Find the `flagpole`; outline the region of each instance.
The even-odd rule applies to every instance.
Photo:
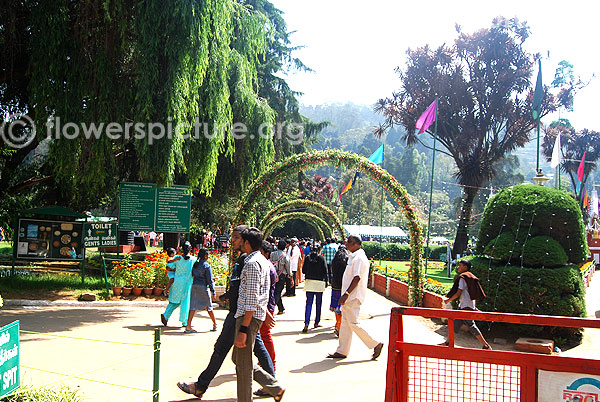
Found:
[[[436,108],[435,106],[436,113],[436,117],[434,123],[434,137],[433,148],[432,165],[430,185],[429,210],[428,217],[428,221],[426,247],[426,257],[425,274],[427,274],[428,263],[429,253],[429,243],[431,231],[431,223],[432,201],[432,195],[434,176],[435,157],[436,151],[437,129],[437,124],[438,118],[437,114],[438,108],[438,100],[436,97]]]
[[[380,213],[380,227],[379,248],[379,265],[381,268],[382,260],[382,243],[383,221],[383,207],[384,189],[382,185],[381,188],[381,192]],[[384,163],[385,147],[384,149],[385,142],[381,145],[383,146],[382,155],[382,161],[381,166],[383,170],[384,168]],[[386,277],[387,275],[387,266],[386,268]]]
[[[537,158],[536,169],[536,173],[540,173],[540,113],[538,113],[537,124],[537,150],[536,154]]]

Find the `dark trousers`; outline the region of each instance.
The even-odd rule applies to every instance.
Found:
[[[278,395],[283,389],[273,375],[267,373],[264,369],[253,363],[252,355],[253,351],[253,345],[255,338],[259,333],[259,327],[263,324],[260,320],[253,318],[248,326],[246,341],[246,346],[242,348],[234,346],[232,355],[232,359],[236,366],[237,390],[238,402],[250,402],[253,400],[252,391],[252,378],[256,381],[272,396]],[[236,319],[236,334],[239,329],[244,318],[243,316]]]
[[[463,324],[467,326],[471,334],[476,337],[481,334],[481,333],[474,320],[464,320],[456,319],[454,322],[454,333],[458,333],[460,329]],[[468,307],[463,307],[465,308],[459,308],[459,310],[461,310],[476,311],[472,308]]]
[[[296,282],[296,277],[297,271],[292,271],[292,277],[287,277],[286,280],[286,291],[285,295],[288,296],[295,296]],[[291,285],[293,284],[294,286]]]
[[[286,281],[287,275],[283,274],[279,276],[279,279],[275,286],[275,301],[278,308],[278,312],[281,312],[285,310],[282,300],[282,295],[283,289],[286,284]]]
[[[305,318],[305,325],[308,326],[310,322],[310,318],[312,310],[313,300],[316,297],[316,308],[315,321],[315,325],[319,324],[321,317],[322,300],[323,292],[312,292],[308,291],[306,294]]]
[[[209,363],[205,370],[201,373],[196,384],[196,390],[206,391],[210,383],[216,375],[230,350],[233,346],[235,339],[235,329],[236,321],[234,317],[234,313],[229,312],[223,324],[221,333],[214,345],[214,350]],[[255,340],[253,351],[260,365],[266,371],[274,377],[275,373],[272,361],[263,343],[259,332]]]

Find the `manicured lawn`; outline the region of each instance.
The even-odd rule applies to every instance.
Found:
[[[12,253],[12,246],[10,242],[2,241],[0,243],[0,254],[4,254],[9,255]]]
[[[451,278],[447,278],[446,264],[438,261],[429,261],[428,264],[427,274],[426,277],[436,280],[440,282],[445,285],[452,285],[453,283],[454,273],[451,274]],[[404,272],[408,272],[409,265],[409,261],[382,261],[382,267],[384,268],[387,266]],[[378,260],[374,262],[378,265]]]

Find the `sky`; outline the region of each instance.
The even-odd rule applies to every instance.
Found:
[[[558,62],[566,60],[573,64],[575,75],[591,83],[576,94],[573,113],[561,112],[561,117],[567,117],[578,131],[584,128],[600,131],[600,118],[596,110],[596,96],[600,91],[600,55],[595,29],[598,24],[597,13],[591,10],[592,1],[575,0],[568,2],[528,0],[478,1],[430,1],[374,0],[369,1],[341,0],[270,0],[273,4],[283,12],[290,31],[295,31],[291,37],[293,45],[305,46],[294,54],[315,71],[311,73],[289,73],[286,78],[292,89],[305,93],[300,98],[301,103],[308,105],[351,102],[358,104],[372,105],[377,99],[389,96],[401,86],[394,68],[404,65],[406,50],[428,45],[436,47],[444,43],[452,44],[456,36],[455,24],[459,24],[467,34],[490,26],[495,16],[516,17],[529,23],[531,34],[524,44],[527,51],[542,54],[543,84],[551,85]],[[555,115],[542,120],[546,125],[559,116]]]

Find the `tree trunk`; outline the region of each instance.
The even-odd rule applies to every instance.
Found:
[[[166,250],[171,247],[175,249],[176,250],[178,249],[180,244],[179,240],[180,238],[179,233],[164,233],[163,236],[163,249]]]
[[[478,192],[478,188],[470,187],[464,187],[465,198],[461,212],[455,240],[452,252],[454,257],[459,254],[464,255],[467,249],[468,239],[468,225],[471,218],[473,202]]]

